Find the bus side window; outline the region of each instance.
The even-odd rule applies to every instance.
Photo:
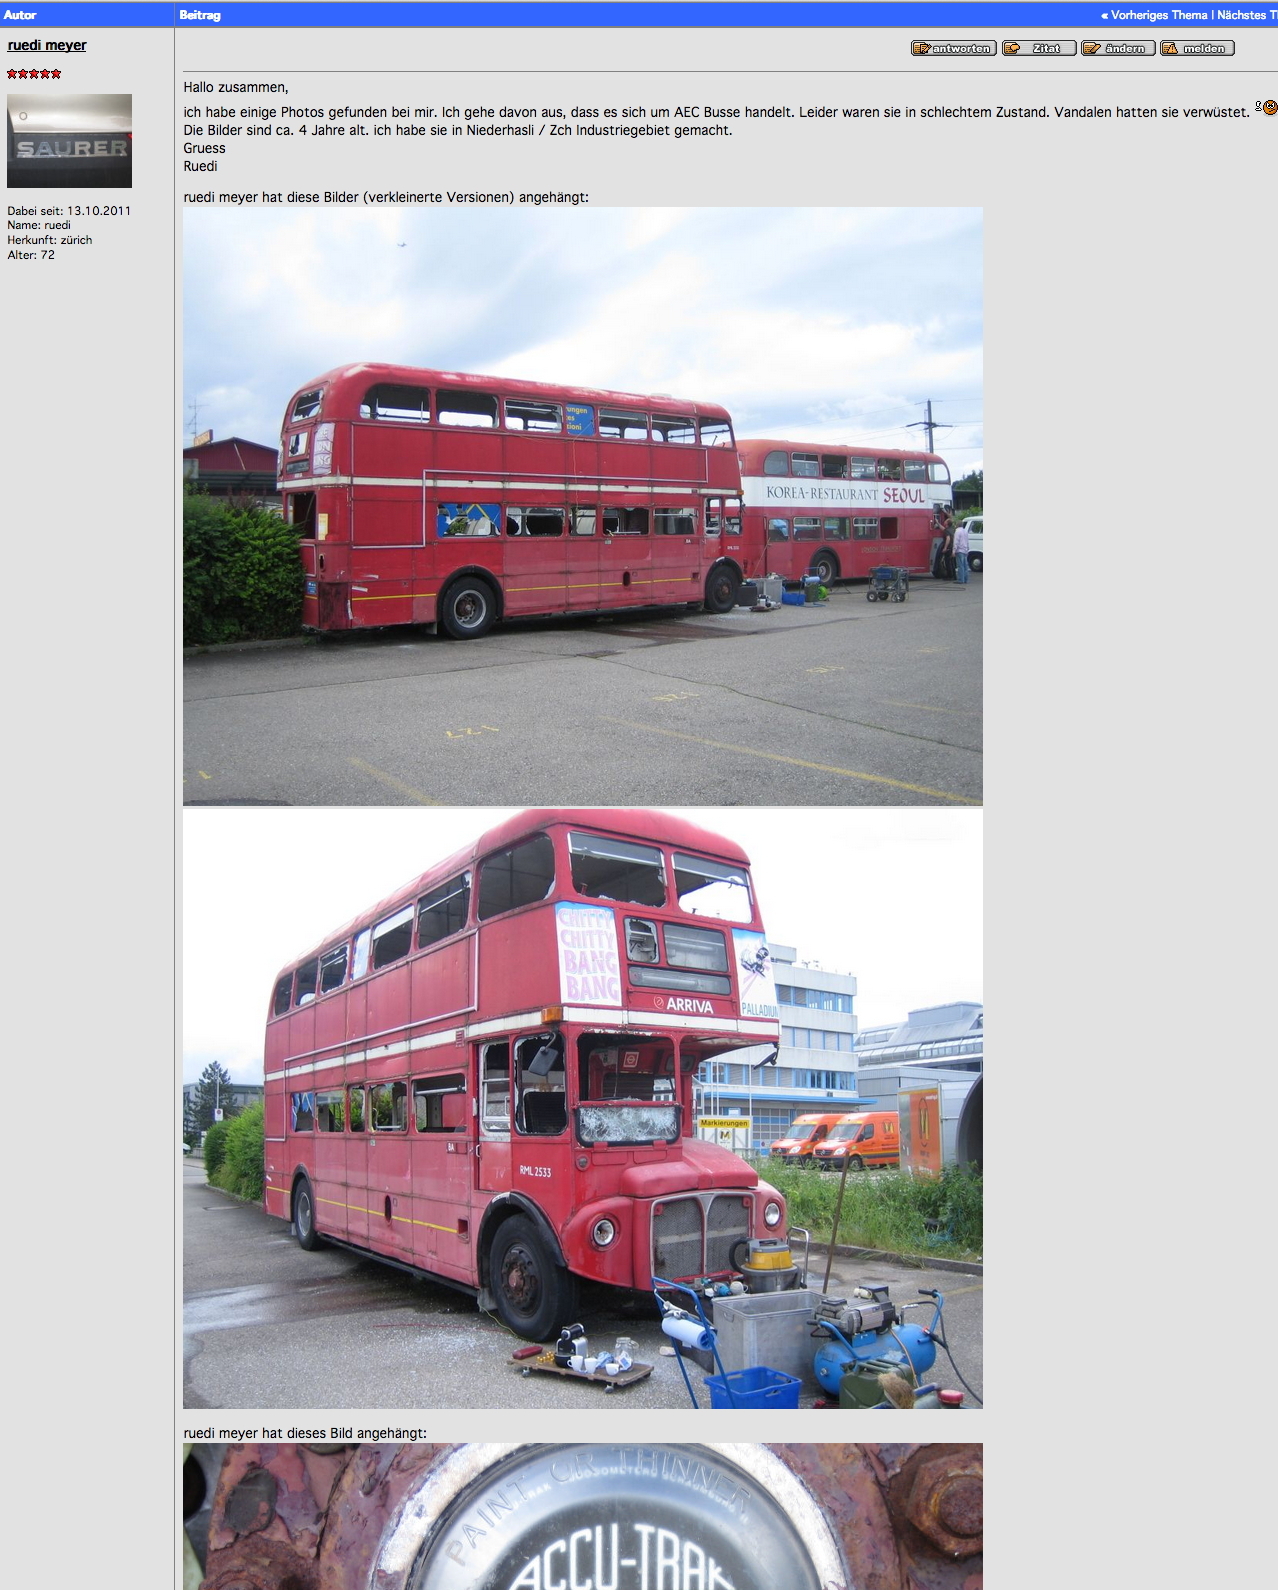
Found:
[[[380,968],[406,956],[411,949],[414,913],[414,908],[410,904],[374,926],[372,932],[374,969]]]
[[[296,1132],[311,1132],[314,1127],[314,1118],[315,1096],[313,1092],[303,1092],[291,1094],[291,1116],[292,1130]]]
[[[554,855],[552,842],[547,835],[540,835],[486,858],[481,866],[477,916],[482,921],[506,911],[544,899],[550,892],[554,879]]]
[[[829,455],[821,454],[821,474],[823,478],[844,479],[848,477],[848,459],[842,455]]]
[[[655,514],[655,533],[662,536],[690,536],[696,534],[696,521],[694,512],[690,510],[668,509],[656,509]]]
[[[351,973],[352,979],[356,979],[364,975],[368,969],[371,941],[371,928],[366,928],[357,934],[354,944],[353,962]]]
[[[571,534],[579,536],[593,536],[596,532],[598,509],[593,506],[575,506],[569,509],[572,517]]]
[[[314,1001],[316,994],[318,975],[318,959],[312,959],[299,968],[297,973],[294,1003],[298,1006]]]
[[[731,426],[726,420],[714,419],[701,419],[700,424],[700,438],[703,446],[712,447],[733,446]]]
[[[464,1104],[465,1077],[461,1072],[443,1075],[419,1078],[413,1084],[415,1130],[419,1133],[450,1132],[464,1128],[464,1112],[457,1108],[458,1104]]]
[[[468,390],[438,389],[436,396],[436,421],[444,425],[495,428],[497,424],[497,401],[496,396]]]
[[[509,1135],[510,1083],[509,1047],[506,1042],[486,1044],[481,1051],[480,1068],[480,1119],[484,1136],[505,1138]]]
[[[323,955],[320,962],[320,994],[327,993],[342,986],[345,979],[349,945],[343,944]]]
[[[371,1122],[374,1131],[405,1131],[407,1124],[407,1082],[373,1084],[369,1089],[369,1107]]]
[[[364,1093],[363,1086],[353,1086],[348,1088],[348,1111],[349,1131],[363,1133],[365,1127]]]
[[[286,1013],[290,1006],[293,977],[293,973],[289,972],[279,979],[275,988],[272,1004],[272,1015],[277,1016]]]

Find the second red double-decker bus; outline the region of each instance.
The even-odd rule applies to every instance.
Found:
[[[304,1249],[328,1237],[476,1292],[518,1333],[539,1340],[572,1319],[576,1276],[629,1288],[730,1270],[743,1243],[785,1235],[785,1201],[740,1158],[696,1134],[692,1087],[700,1065],[735,1050],[778,1042],[778,1016],[766,942],[746,856],[737,845],[685,820],[636,810],[531,810],[511,819],[319,942],[280,974],[273,992],[265,1042],[266,1208],[291,1222]]]
[[[730,416],[714,404],[378,364],[345,365],[309,382],[292,396],[284,417],[280,467],[285,516],[300,534],[304,574],[303,625],[323,631],[406,624],[439,625],[455,638],[478,637],[499,618],[682,603],[724,613],[733,606],[741,576],[739,474]]]
[[[889,564],[917,574],[930,572],[938,535],[937,512],[953,507],[948,467],[938,455],[779,440],[739,441],[748,571],[779,574],[784,580],[797,580],[814,573],[825,585],[842,578],[866,578],[873,567]]]

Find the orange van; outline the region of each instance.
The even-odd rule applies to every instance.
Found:
[[[823,1142],[833,1127],[846,1117],[839,1114],[804,1114],[797,1117],[791,1124],[788,1134],[770,1144],[770,1154],[791,1160],[811,1159],[816,1146]]]
[[[869,1168],[897,1167],[900,1160],[900,1145],[897,1114],[891,1112],[865,1112],[840,1116],[821,1143],[814,1148],[814,1161],[824,1169],[841,1169],[846,1157],[850,1173]]]

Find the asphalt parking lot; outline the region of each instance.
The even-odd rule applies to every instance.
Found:
[[[904,603],[867,603],[864,583],[836,588],[827,604],[721,615],[665,611],[509,623],[479,641],[456,642],[407,629],[191,655],[185,660],[184,799],[188,804],[976,805],[982,800],[982,580],[963,586],[919,580]]]
[[[609,1396],[601,1386],[538,1373],[525,1376],[510,1354],[524,1344],[466,1296],[332,1246],[303,1253],[284,1222],[207,1186],[199,1161],[184,1164],[184,1407],[252,1409],[442,1409],[599,1410],[612,1420],[626,1409],[691,1409],[689,1396],[676,1361],[659,1352],[665,1342],[652,1304],[597,1287],[585,1293],[578,1316],[596,1347],[611,1347],[620,1334],[636,1341],[639,1360],[655,1364],[651,1377]],[[830,1295],[848,1296],[853,1286],[870,1278],[886,1281],[896,1304],[918,1301],[918,1289],[933,1286],[946,1295],[945,1325],[955,1360],[972,1389],[982,1395],[982,1279],[979,1274],[914,1268],[881,1259],[835,1255]],[[960,1384],[942,1355],[931,1376],[945,1387]],[[689,1367],[702,1410],[710,1405],[699,1368]],[[804,1386],[799,1406],[809,1409],[820,1392],[814,1381]],[[812,1268],[819,1286],[825,1260],[814,1250]],[[926,1325],[931,1312],[911,1311],[906,1318]]]

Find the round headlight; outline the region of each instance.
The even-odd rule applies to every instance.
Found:
[[[782,1216],[781,1206],[776,1201],[769,1201],[764,1207],[763,1215],[765,1223],[768,1227],[775,1227],[780,1223]]]
[[[618,1233],[614,1222],[610,1219],[604,1218],[596,1222],[591,1233],[591,1240],[599,1248],[605,1247],[612,1243]]]

